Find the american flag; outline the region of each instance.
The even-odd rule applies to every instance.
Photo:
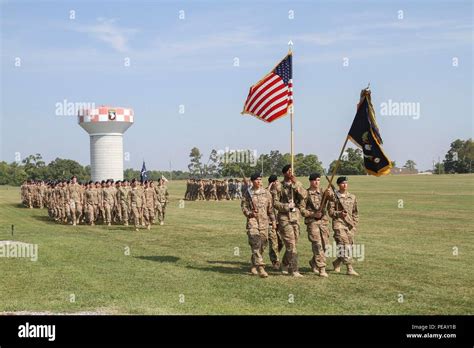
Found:
[[[266,122],[271,122],[287,114],[290,107],[293,103],[292,74],[292,56],[291,51],[275,68],[260,81],[251,87],[243,109],[242,114],[250,114]]]

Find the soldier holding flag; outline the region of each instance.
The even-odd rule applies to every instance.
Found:
[[[282,272],[297,277],[302,277],[298,270],[298,264],[297,243],[300,232],[299,220],[301,216],[300,212],[300,208],[305,199],[305,191],[301,183],[297,181],[295,176],[293,176],[291,166],[286,164],[282,170],[284,179],[279,186],[273,198],[273,204],[278,213],[278,223],[280,235],[285,246],[285,251],[282,262]]]

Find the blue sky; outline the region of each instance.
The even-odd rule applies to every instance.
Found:
[[[170,160],[174,169],[186,169],[190,149],[195,146],[202,150],[204,162],[212,149],[253,149],[259,154],[275,149],[289,153],[289,118],[285,117],[271,124],[266,124],[252,117],[239,115],[249,87],[269,72],[287,52],[289,39],[294,43],[295,152],[316,153],[326,167],[338,154],[353,118],[360,91],[370,80],[373,100],[386,154],[399,165],[412,158],[420,169],[431,169],[433,159],[443,158],[451,142],[457,138],[466,139],[473,136],[473,1],[138,1],[1,1],[1,77],[0,160],[14,161],[16,152],[23,157],[39,151],[47,162],[57,157],[74,159],[83,164],[89,164],[89,137],[78,125],[75,117],[55,115],[56,103],[66,101],[130,107],[135,110],[135,123],[124,135],[124,150],[131,156],[124,166],[139,169],[144,158],[149,169],[168,169]],[[420,106],[420,115],[380,115],[381,103],[413,102]],[[21,58],[21,66],[14,66],[17,58]],[[234,58],[239,58],[239,67],[234,66]],[[179,105],[184,105],[184,114],[179,113]],[[182,9],[186,18],[178,18]],[[131,66],[123,66],[128,57]],[[343,66],[345,57],[350,65]],[[288,18],[292,10],[295,18]]]

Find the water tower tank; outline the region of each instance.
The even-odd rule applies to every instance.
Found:
[[[99,181],[108,179],[123,180],[123,133],[134,123],[134,117],[133,110],[129,108],[104,106],[98,108],[81,110],[78,116],[78,123],[90,136],[90,153],[91,177],[93,181]]]

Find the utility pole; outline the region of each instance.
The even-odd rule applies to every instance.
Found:
[[[171,161],[169,161],[170,175],[170,181],[172,181],[172,170]]]

